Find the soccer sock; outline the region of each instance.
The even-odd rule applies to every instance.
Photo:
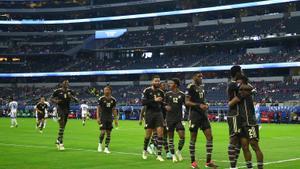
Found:
[[[206,156],[207,160],[206,161],[207,163],[211,162],[212,151],[213,149],[213,141],[208,141],[207,139],[206,146]]]
[[[253,161],[246,161],[246,163],[247,169],[253,169],[252,162]]]
[[[18,125],[17,121],[18,120],[14,119],[15,123],[15,125]]]
[[[58,137],[57,141],[58,140],[61,145],[63,142],[63,140],[64,128],[60,127],[59,130]]]
[[[239,143],[237,146],[236,144],[235,153],[235,166],[237,166],[237,162],[239,157],[241,146]]]
[[[154,145],[157,149],[157,133],[153,133],[152,137],[151,138],[151,143],[154,144]]]
[[[231,168],[235,168],[236,166],[236,149],[235,151],[236,147],[236,146],[232,144],[229,144],[228,149],[228,154]]]
[[[47,127],[46,126],[46,121],[44,121],[43,124],[43,128]]]
[[[147,151],[147,148],[150,141],[150,138],[144,138],[144,149],[143,147],[144,151]]]
[[[102,144],[104,139],[104,133],[102,134],[101,132],[99,138],[99,143]]]
[[[195,142],[194,141],[190,141],[190,147],[189,145],[190,152],[191,162],[192,164],[195,160]]]
[[[42,130],[44,125],[44,123],[42,121],[39,126],[39,129]]]
[[[161,156],[160,155],[162,154],[162,150],[163,138],[162,137],[158,137],[157,140],[157,150],[158,148],[157,155]]]
[[[164,148],[167,154],[168,152],[169,154],[169,148],[168,144],[167,137],[163,137],[163,142]]]
[[[257,162],[257,168],[259,169],[263,169],[263,162]]]
[[[108,148],[109,144],[111,139],[110,134],[106,136],[105,145],[106,148]]]
[[[178,150],[181,151],[183,147],[185,142],[185,138],[181,139],[180,138],[178,145]]]
[[[174,142],[173,138],[169,138],[169,146],[170,150],[173,155],[175,154],[174,146]]]
[[[14,119],[11,119],[11,126],[14,126]]]

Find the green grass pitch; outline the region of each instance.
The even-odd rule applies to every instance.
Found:
[[[35,128],[35,119],[18,119],[19,128],[10,128],[10,119],[3,117],[0,121],[0,169],[56,169],[60,168],[69,169],[84,169],[82,168],[94,169],[186,169],[190,168],[190,163],[188,150],[189,138],[189,132],[186,133],[186,142],[183,153],[184,161],[174,164],[170,161],[160,162],[155,160],[155,156],[149,156],[148,160],[142,160],[141,155],[143,144],[144,131],[143,127],[139,126],[137,121],[120,121],[120,126],[118,130],[114,129],[112,133],[112,138],[110,146],[111,154],[97,153],[97,148],[99,133],[98,126],[95,120],[89,120],[84,128],[79,120],[69,120],[65,132],[64,142],[66,150],[59,153],[54,144],[57,134],[58,124],[50,119],[48,119],[47,127],[41,135]],[[283,124],[279,125],[273,124],[263,124],[260,134],[260,144],[264,154],[266,163],[265,168],[270,169],[300,169],[300,125],[289,125]],[[212,123],[214,142],[213,158],[220,168],[229,168],[227,153],[228,139],[228,128],[226,123]],[[205,141],[202,133],[199,135],[196,146],[196,155],[199,160],[200,167],[204,169],[205,147]],[[244,159],[241,154],[239,161],[240,168],[244,168]],[[256,160],[254,153],[252,153],[254,163]],[[177,146],[177,134],[176,136],[176,148]]]

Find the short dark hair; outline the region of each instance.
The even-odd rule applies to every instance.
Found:
[[[153,77],[152,75],[152,80],[154,80],[156,78],[160,78],[160,76],[158,75],[154,75]]]
[[[179,88],[180,84],[180,79],[178,78],[172,78],[171,81],[173,81]]]
[[[112,92],[112,87],[110,85],[106,85],[104,88],[104,89],[107,88],[111,90]]]
[[[193,75],[193,77],[197,76],[199,74],[203,75],[202,76],[204,75],[200,72],[194,72]]]
[[[235,77],[238,72],[242,72],[241,66],[237,65],[235,65],[231,67],[230,71],[231,77]]]

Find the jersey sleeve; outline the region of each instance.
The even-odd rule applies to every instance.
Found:
[[[103,102],[101,97],[100,99],[99,97],[98,102],[98,106],[101,106]]]
[[[112,107],[115,108],[117,103],[116,99],[113,99],[113,103]]]
[[[58,97],[59,91],[57,90],[55,90],[52,95],[51,97],[54,98]]]
[[[227,90],[228,94],[228,97],[229,101],[236,96],[239,97],[240,97],[239,92],[238,94],[239,86],[236,84],[238,83],[232,82],[228,85],[228,92]]]
[[[187,87],[185,94],[187,96],[192,96],[193,94],[193,87],[190,83]]]

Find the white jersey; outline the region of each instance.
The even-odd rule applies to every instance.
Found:
[[[260,106],[261,105],[257,104],[255,106],[255,112],[256,118],[257,120],[260,116]]]
[[[52,116],[55,116],[53,117],[57,116],[57,107],[53,107],[53,111],[52,114],[53,112]]]
[[[38,114],[37,116],[38,113],[37,110],[37,106],[35,105],[34,107],[36,119],[38,118]]]
[[[50,107],[50,103],[49,102],[45,102],[46,106],[47,104],[47,109],[45,109],[45,117],[48,117],[48,110]]]
[[[86,116],[88,113],[88,108],[89,108],[87,104],[81,104],[80,109],[81,107],[81,110],[82,116]]]
[[[19,104],[15,101],[11,101],[8,106],[10,110],[10,112],[9,112],[11,117],[15,118],[17,113],[18,105]]]

